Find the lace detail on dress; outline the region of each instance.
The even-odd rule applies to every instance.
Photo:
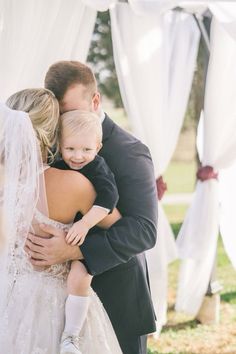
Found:
[[[50,219],[39,211],[39,210],[36,209],[35,214],[35,220],[39,223],[43,223],[54,226],[62,230],[66,231],[70,230],[69,229],[72,225],[72,223],[68,224],[64,224],[58,221],[56,221],[52,219]]]
[[[35,270],[29,261],[28,256],[24,250],[24,244],[29,229],[22,224],[17,228],[19,237],[10,250],[10,254],[8,266],[7,289],[7,301],[5,309],[1,316],[0,327],[0,348],[8,348],[11,340],[11,349],[4,351],[4,353],[15,354],[46,354],[57,353],[59,339],[58,335],[62,332],[64,320],[64,306],[66,295],[66,280],[69,270],[69,263],[54,265],[42,271]],[[34,216],[34,222],[52,225],[66,231],[70,226],[51,220],[43,215],[37,210]],[[41,326],[41,334],[40,338],[45,338],[45,344],[34,339],[34,345],[31,349],[32,335],[38,331],[38,326]],[[50,336],[51,327],[57,336],[52,338]],[[42,322],[38,322],[41,317],[46,319]],[[48,329],[49,318],[50,320],[50,332]],[[47,343],[51,343],[52,347],[48,347]],[[9,333],[10,338],[6,337]],[[22,327],[22,331],[18,330]]]
[[[72,225],[73,224],[64,224],[58,221],[53,220],[44,215],[36,209],[35,214],[35,220],[39,223],[43,223],[51,225],[59,229],[63,230],[67,232]],[[50,276],[59,277],[65,280],[67,276],[69,271],[69,264],[67,261],[66,263],[53,265],[44,271],[44,273],[50,275]]]
[[[9,267],[9,272],[14,278],[13,282],[17,281],[17,276],[21,274],[37,273],[37,276],[45,277],[46,276],[61,278],[65,280],[68,274],[69,270],[69,266],[68,262],[63,264],[53,265],[43,271],[35,270],[29,261],[28,255],[24,250],[25,237],[20,237],[17,241],[14,246],[11,247],[11,261]],[[58,228],[67,232],[71,225],[72,224],[64,224],[54,220],[50,219],[46,216],[36,209],[34,216],[34,222],[47,224]],[[27,231],[25,229],[23,223],[19,231],[19,235],[26,235]]]

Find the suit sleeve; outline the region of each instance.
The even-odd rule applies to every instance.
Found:
[[[95,156],[97,157],[80,171],[91,181],[96,191],[97,195],[94,204],[105,208],[110,210],[110,213],[116,207],[119,197],[118,191],[114,175],[106,163],[103,157],[99,156]]]
[[[155,245],[156,241],[157,207],[157,195],[154,175],[153,166],[149,151],[143,144],[138,143],[133,146],[126,160],[126,168],[123,168],[123,174],[119,179],[118,188],[120,197],[118,207],[123,217],[108,230],[99,230],[87,236],[84,243],[81,246],[81,250],[85,259],[88,270],[93,276],[104,272],[120,264],[127,262],[130,258],[151,248]]]

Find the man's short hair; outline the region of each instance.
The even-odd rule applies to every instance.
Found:
[[[62,101],[66,91],[68,90],[68,88],[76,84],[80,84],[84,86],[88,91],[88,95],[93,95],[97,90],[97,86],[96,79],[91,68],[84,64],[78,61],[59,61],[50,66],[46,74],[45,79],[45,87],[53,92],[58,100]]]

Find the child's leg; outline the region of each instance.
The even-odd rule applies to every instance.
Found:
[[[92,280],[92,276],[88,274],[88,273],[84,265],[79,261],[73,261],[71,264],[71,269],[69,273],[67,281],[68,297],[66,301],[65,310],[65,327],[64,332],[74,336],[78,336],[80,332],[86,317],[89,304],[89,293],[90,285]]]
[[[77,296],[87,296],[89,295],[89,291],[92,279],[92,276],[88,273],[86,268],[82,262],[78,261],[72,261],[71,263],[71,267],[67,280],[67,288],[68,294],[69,294]]]

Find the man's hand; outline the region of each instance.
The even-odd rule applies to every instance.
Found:
[[[89,230],[89,228],[87,224],[83,220],[79,220],[79,221],[73,224],[73,225],[68,232],[68,233],[66,236],[66,241],[67,243],[72,245],[76,245],[80,246],[83,243],[86,236]]]
[[[50,225],[41,224],[40,227],[44,232],[49,234],[52,237],[48,238],[42,237],[29,233],[26,242],[25,246],[25,250],[30,257],[30,261],[32,265],[41,267],[48,266],[55,264],[60,264],[65,262],[69,260],[74,260],[83,259],[83,256],[78,246],[73,246],[66,243],[65,237],[66,233],[62,230],[56,228]]]

